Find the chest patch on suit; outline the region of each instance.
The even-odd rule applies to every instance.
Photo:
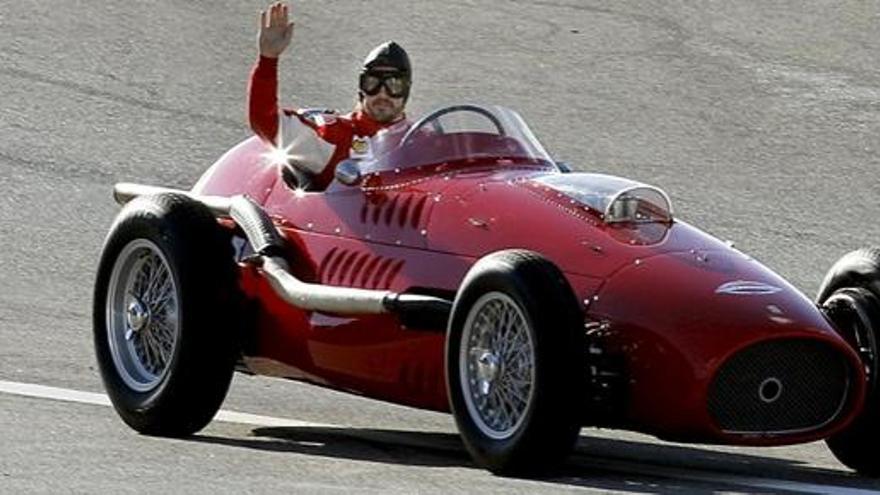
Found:
[[[350,155],[351,158],[370,158],[372,155],[370,143],[369,139],[364,137],[354,136],[352,140]]]

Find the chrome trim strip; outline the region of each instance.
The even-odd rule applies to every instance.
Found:
[[[724,283],[718,286],[715,290],[715,294],[740,295],[768,295],[780,292],[783,289],[772,285],[757,281],[736,280]]]

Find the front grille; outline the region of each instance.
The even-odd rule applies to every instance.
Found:
[[[849,368],[845,357],[828,344],[809,340],[778,340],[753,345],[739,352],[726,361],[717,374],[710,388],[708,402],[709,412],[723,431],[731,433],[779,433],[808,431],[819,428],[829,423],[839,414],[846,400],[849,383]]]

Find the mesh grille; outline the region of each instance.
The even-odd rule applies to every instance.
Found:
[[[845,358],[826,343],[804,340],[783,340],[763,343],[749,347],[730,358],[719,371],[711,385],[708,404],[710,413],[723,431],[743,433],[776,433],[811,430],[824,426],[836,417],[846,399],[850,372]]]

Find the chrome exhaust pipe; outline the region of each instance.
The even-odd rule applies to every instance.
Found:
[[[293,306],[306,310],[326,312],[337,314],[377,314],[389,312],[384,302],[393,293],[389,291],[383,291],[349,288],[306,283],[301,281],[289,273],[286,262],[282,259],[275,257],[263,257],[262,271],[278,296]]]
[[[240,195],[230,198],[217,196],[195,195],[187,191],[129,183],[119,183],[114,186],[114,199],[120,204],[125,204],[139,196],[165,193],[182,194],[202,203],[217,216],[227,216],[233,218],[242,229],[258,257],[263,273],[272,288],[280,298],[293,306],[305,310],[350,315],[393,313],[398,314],[405,324],[419,328],[444,329],[452,306],[450,301],[436,297],[417,294],[397,293],[385,290],[374,290],[331,286],[304,282],[293,276],[283,255],[285,251],[284,238],[261,207],[245,196]]]

